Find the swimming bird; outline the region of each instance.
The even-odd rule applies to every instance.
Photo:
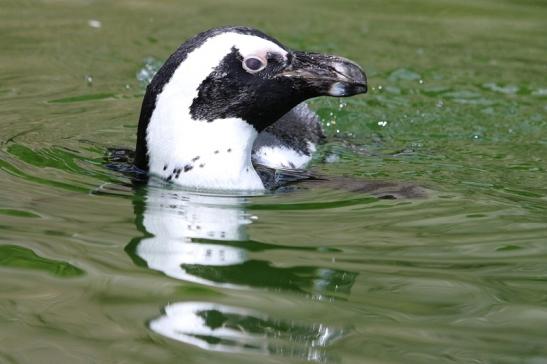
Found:
[[[135,165],[150,174],[182,186],[199,189],[234,190],[263,190],[274,185],[269,168],[301,168],[309,161],[316,146],[324,137],[318,117],[303,101],[318,96],[345,97],[367,92],[366,75],[358,64],[343,57],[291,50],[275,39],[256,29],[236,26],[211,29],[197,35],[181,45],[165,62],[146,89],[139,121],[135,159]]]

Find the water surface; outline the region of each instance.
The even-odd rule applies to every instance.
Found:
[[[163,363],[167,362],[278,363],[324,362],[339,363],[547,363],[547,160],[547,51],[545,47],[547,8],[543,1],[341,1],[257,2],[245,1],[184,3],[145,1],[4,1],[0,3],[0,274],[0,363]],[[310,103],[321,117],[329,137],[311,167],[325,175],[416,183],[433,191],[426,199],[383,200],[338,189],[311,188],[262,196],[203,195],[157,185],[133,187],[128,178],[103,167],[107,147],[133,147],[145,78],[185,39],[206,28],[228,24],[250,25],[265,30],[292,48],[337,53],[363,64],[370,78],[368,95],[343,100],[322,98]]]

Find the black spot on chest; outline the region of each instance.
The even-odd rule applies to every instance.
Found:
[[[180,177],[181,173],[185,173],[190,171],[195,167],[191,164],[187,164],[182,167],[177,167],[173,168],[170,174],[163,178],[168,182],[174,179],[178,179]],[[167,164],[165,164],[163,170],[167,170]],[[196,158],[198,159],[194,158],[195,160],[199,159],[199,157]],[[200,167],[201,167],[205,164],[201,164]]]

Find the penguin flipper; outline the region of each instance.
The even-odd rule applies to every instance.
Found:
[[[267,166],[259,164],[254,164],[255,169],[267,190],[276,190],[298,182],[316,180],[321,180],[322,178],[307,170],[299,169],[283,169],[271,168]]]

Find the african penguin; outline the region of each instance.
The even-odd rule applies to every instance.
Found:
[[[264,190],[266,184],[254,167],[253,162],[275,168],[299,168],[305,164],[323,136],[317,116],[302,102],[310,98],[323,95],[343,97],[367,92],[366,77],[359,65],[345,58],[290,50],[271,37],[255,29],[244,27],[224,27],[209,30],[199,34],[182,45],[169,57],[148,86],[143,100],[138,129],[135,165],[150,174],[186,187],[199,189],[242,190]]]

